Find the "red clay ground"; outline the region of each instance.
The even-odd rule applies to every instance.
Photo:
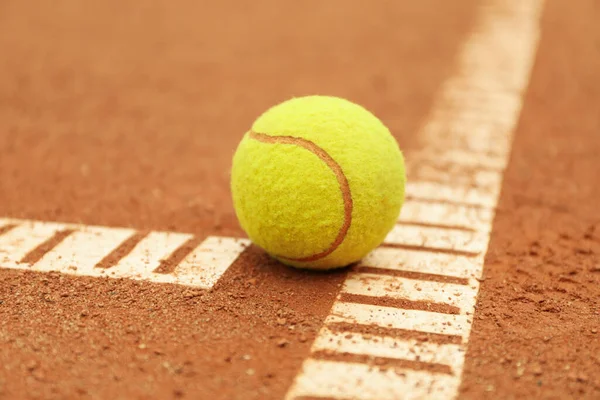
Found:
[[[415,137],[440,84],[452,73],[454,55],[472,24],[476,2],[449,3],[441,1],[361,3],[357,1],[265,2],[242,6],[236,1],[214,2],[200,7],[197,2],[82,2],[67,0],[52,6],[11,1],[0,4],[0,176],[0,216],[219,235],[243,236],[232,211],[229,193],[229,166],[236,144],[256,116],[272,104],[295,95],[319,93],[343,96],[367,106],[391,128],[408,156],[418,144]],[[338,290],[345,273],[313,274],[283,268],[254,248],[242,256],[211,293],[149,283],[67,277],[0,269],[0,398],[151,398],[280,399],[285,394]],[[463,398],[599,398],[600,216],[598,209],[600,162],[600,122],[597,110],[600,86],[600,11],[592,0],[572,6],[550,1],[546,8],[541,45],[499,205],[461,391]]]
[[[360,2],[335,1],[306,3],[271,1],[242,6],[237,1],[215,2],[200,7],[198,2],[95,2],[85,4],[72,0],[55,5],[29,5],[15,0],[0,5],[0,145],[0,216],[186,232],[198,234],[242,236],[230,203],[229,170],[235,146],[255,118],[268,107],[291,96],[317,93],[343,96],[366,106],[382,118],[409,152],[438,87],[452,71],[454,54],[470,28],[476,3],[464,1],[459,7],[441,2],[382,2],[375,6]],[[230,269],[212,293],[146,283],[90,279],[0,270],[0,394],[5,398],[157,398],[280,399],[288,389],[338,291],[345,272],[314,274],[282,268],[253,248]]]
[[[537,58],[513,148],[512,157],[506,174],[485,266],[485,280],[482,284],[465,368],[461,399],[498,398],[599,399],[600,395],[600,210],[600,31],[600,8],[594,0],[571,3],[549,1],[546,6],[542,22],[543,31]]]

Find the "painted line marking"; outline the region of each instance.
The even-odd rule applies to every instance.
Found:
[[[456,378],[445,374],[433,374],[429,372],[394,368],[387,369],[365,364],[337,362],[308,359],[304,363],[295,383],[293,396],[299,398],[306,396],[342,399],[365,400],[395,400],[400,399],[413,400],[426,398],[447,399],[451,398],[458,388]]]
[[[493,210],[469,207],[461,205],[427,203],[413,200],[411,201],[406,201],[403,206],[399,222],[419,222],[441,226],[460,226],[487,232],[491,229],[491,224],[494,214]]]
[[[176,281],[188,282],[194,286],[205,288],[210,288],[215,285],[218,280],[229,267],[250,244],[250,240],[221,237],[208,237],[205,241],[187,256],[177,267],[174,273]]]
[[[147,236],[142,239],[133,249],[114,266],[105,270],[106,275],[113,278],[138,278],[152,275],[155,269],[159,267],[162,260],[166,258],[194,235],[166,232],[150,232]]]
[[[483,266],[483,257],[474,258],[470,257],[438,253],[431,253],[409,250],[380,247],[369,254],[358,265],[382,269],[396,270],[461,278],[475,278],[480,277]]]
[[[497,188],[489,190],[473,187],[466,187],[458,185],[450,186],[432,182],[417,182],[407,185],[406,194],[407,199],[416,199],[417,201],[421,199],[444,202],[444,201],[471,206],[478,206],[493,209],[497,203],[497,198],[499,193]]]
[[[12,229],[13,225],[6,219],[0,219],[0,235],[4,234],[5,233],[9,230]]]
[[[481,232],[474,232],[452,229],[444,229],[433,227],[409,225],[396,225],[387,236],[384,242],[386,244],[391,244],[429,247],[456,251],[476,253],[482,253],[486,251],[489,238],[489,234]]]
[[[464,338],[470,327],[471,316],[462,315],[444,314],[426,311],[416,310],[408,310],[381,306],[341,302],[336,300],[329,316],[325,319],[325,325],[336,323],[346,323],[362,325],[372,325],[386,328],[410,330],[427,333],[460,336]]]
[[[98,264],[138,232],[132,229],[91,226],[11,219],[0,219],[0,226],[17,225],[0,235],[0,268],[23,269],[44,272],[53,271],[71,275],[133,279],[161,283],[170,283],[207,289],[213,287],[230,266],[250,244],[248,239],[209,237],[202,242],[175,267],[172,273],[157,273],[153,271],[165,260],[194,235],[171,232],[151,232],[138,242],[128,254],[123,254],[110,268],[98,268]],[[30,264],[22,261],[26,255],[37,249],[60,232],[68,230],[73,231],[36,261]]]
[[[378,297],[386,297],[398,299],[405,299],[411,301],[423,301],[432,303],[445,304],[459,308],[462,315],[472,315],[476,296],[479,288],[478,280],[471,280],[469,285],[461,285],[404,278],[365,273],[354,273],[345,281],[341,293]]]
[[[400,339],[387,336],[369,335],[359,333],[339,332],[333,332],[324,327],[313,344],[311,351],[316,352],[321,351],[354,354],[397,359],[454,366],[463,362],[465,354],[465,345],[449,344],[442,344],[423,342],[413,339]]]
[[[445,164],[423,163],[417,164],[413,162],[412,170],[409,172],[413,179],[424,181],[429,181],[434,182],[448,186],[456,184],[466,186],[485,188],[492,188],[501,186],[502,174],[495,171],[482,170],[469,167],[460,166],[455,164]]]
[[[31,270],[38,271],[57,271],[67,274],[71,274],[91,276],[100,276],[101,270],[94,268],[105,256],[134,233],[132,229],[111,229],[93,228],[89,227],[84,230],[74,232],[68,236],[59,244],[53,249],[47,253],[36,263],[31,266]]]
[[[28,222],[17,226],[0,236],[0,266],[4,268],[22,268],[29,266],[20,261],[30,252],[52,237],[59,231],[67,229],[65,225],[52,223]],[[15,221],[11,221],[7,225],[15,223]]]
[[[424,146],[407,157],[407,198],[397,225],[386,237],[385,244],[364,258],[348,277],[313,345],[313,356],[306,360],[286,396],[286,400],[320,397],[339,399],[454,399],[461,383],[464,360],[485,255],[502,181],[502,174],[507,164],[511,148],[513,131],[517,121],[536,50],[543,0],[487,0],[480,6],[478,22],[459,55],[456,75],[444,82],[428,119],[418,136]],[[396,329],[406,332],[422,332],[460,336],[462,343],[444,345],[390,337],[378,337],[375,343],[368,337],[346,332],[332,333],[327,326],[340,326],[349,331],[358,326],[390,328],[388,336]],[[443,304],[458,307],[460,315],[401,308],[410,306],[398,299],[434,305]],[[398,360],[400,368],[381,369],[367,358],[343,358],[343,354],[354,354]],[[454,375],[436,373],[425,364],[449,366]],[[361,303],[367,301],[378,304],[396,304],[390,307]],[[455,283],[444,282],[443,277],[451,277]],[[350,303],[343,300],[357,295]]]
[[[419,162],[435,164],[438,163],[446,163],[466,167],[472,167],[496,172],[498,173],[504,170],[506,166],[506,160],[502,157],[488,155],[478,156],[469,151],[461,149],[448,149],[432,148],[425,151],[415,152],[413,156],[414,162]]]

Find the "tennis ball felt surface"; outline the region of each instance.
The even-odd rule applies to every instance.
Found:
[[[343,267],[358,261],[381,243],[394,225],[399,215],[404,198],[405,176],[404,159],[398,144],[384,124],[365,108],[341,98],[325,96],[308,96],[290,99],[271,108],[258,118],[240,142],[234,155],[231,176],[231,187],[234,206],[240,224],[252,241],[275,258],[286,264],[300,268],[325,269]]]

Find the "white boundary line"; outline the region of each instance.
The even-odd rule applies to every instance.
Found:
[[[509,156],[514,128],[517,122],[537,45],[543,0],[490,0],[481,6],[477,25],[460,52],[456,74],[444,84],[428,120],[419,135],[425,147],[409,159],[407,197],[398,225],[387,237],[385,246],[374,250],[348,277],[311,349],[311,355],[304,363],[286,396],[287,400],[314,397],[369,400],[418,399],[452,399],[458,394],[477,293],[503,175]],[[417,304],[455,307],[456,313],[433,312],[409,307],[375,305],[399,299]],[[397,330],[454,338],[453,343],[422,342],[399,335]],[[362,327],[388,331],[390,335],[365,335],[350,327]],[[430,372],[425,368],[433,365],[447,367],[450,373]],[[394,360],[401,363],[394,368],[382,367],[376,360],[387,362]],[[444,277],[460,282],[443,283]],[[461,176],[455,175],[456,170],[467,172]]]
[[[103,227],[12,219],[0,219],[0,227],[15,226],[0,236],[0,268],[20,269],[47,272],[53,271],[73,275],[99,277],[123,278],[163,283],[172,283],[206,289],[212,288],[229,267],[250,244],[249,240],[224,237],[209,237],[189,253],[174,269],[172,273],[159,273],[154,271],[161,265],[161,261],[167,258],[194,236],[189,234],[169,232],[150,232],[137,243],[110,268],[97,268],[100,262],[136,233],[133,229]],[[73,231],[38,260],[31,264],[23,261],[24,257],[60,232],[68,230]]]

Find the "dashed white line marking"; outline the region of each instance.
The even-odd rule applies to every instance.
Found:
[[[465,346],[461,344],[440,344],[420,341],[413,339],[401,339],[387,336],[369,335],[358,333],[347,333],[333,332],[328,329],[324,328],[314,342],[311,351],[316,352],[323,351],[344,354],[364,355],[374,357],[379,357],[453,366],[462,364],[465,354]]]
[[[205,288],[209,288],[213,286],[222,275],[244,250],[249,246],[250,242],[245,239],[238,239],[222,237],[209,237],[180,263],[175,270],[174,275],[177,281],[188,282],[194,286]]]
[[[489,241],[489,234],[482,232],[476,232],[445,228],[445,229],[425,226],[403,225],[396,225],[387,236],[384,242],[385,244],[394,245],[423,246],[421,247],[439,249],[449,251],[457,251],[468,252],[478,254],[485,252]]]
[[[451,186],[443,184],[428,182],[415,182],[407,186],[406,193],[407,198],[419,200],[420,199],[438,201],[445,201],[459,203],[463,205],[479,206],[493,209],[497,203],[498,188],[486,189],[456,185]]]
[[[0,236],[0,266],[4,268],[23,268],[28,266],[20,261],[32,250],[51,238],[59,231],[67,229],[65,225],[52,223],[30,222],[25,222]],[[5,220],[7,226],[16,222],[13,220]]]
[[[407,201],[403,206],[399,222],[417,222],[440,226],[457,227],[463,227],[481,231],[489,231],[494,214],[493,210],[489,209],[484,209],[461,205],[453,204],[440,204],[425,202],[420,202],[416,201]]]
[[[108,254],[134,233],[132,229],[117,229],[95,228],[89,227],[84,230],[73,232],[54,248],[43,256],[39,261],[31,266],[31,269],[37,271],[55,271],[70,274],[92,276],[100,276],[100,270],[94,267]]]
[[[366,256],[358,266],[364,266],[395,271],[401,271],[412,272],[462,278],[475,278],[480,277],[483,266],[482,261],[483,257],[471,257],[465,256],[408,250],[389,248],[378,248]]]
[[[115,228],[11,219],[0,219],[0,226],[17,225],[0,235],[0,268],[24,269],[43,272],[53,271],[71,275],[133,279],[161,283],[170,283],[207,289],[213,287],[230,266],[250,244],[249,240],[217,237],[209,237],[200,244],[177,265],[172,273],[158,273],[154,272],[159,265],[194,235],[171,232],[151,232],[145,237],[127,254],[123,254],[111,268],[99,268],[98,264],[137,232],[133,229]],[[22,261],[24,257],[51,239],[59,232],[73,231],[35,262],[31,264]]]
[[[415,152],[412,159],[416,162],[420,162],[424,163],[428,162],[433,164],[438,163],[447,163],[465,167],[472,167],[485,169],[497,172],[503,171],[506,166],[506,161],[504,157],[487,154],[480,155],[464,149],[441,149],[437,147],[428,150]]]
[[[463,315],[445,314],[419,310],[408,310],[391,307],[343,302],[338,300],[334,305],[329,316],[325,319],[325,324],[344,323],[363,325],[370,325],[385,328],[411,330],[419,332],[460,336],[465,338],[470,328],[471,317]]]
[[[394,299],[405,299],[411,301],[419,301],[449,305],[460,309],[461,314],[472,314],[479,285],[477,280],[471,280],[470,285],[464,285],[427,281],[366,273],[354,273],[346,280],[342,289],[342,293],[376,297],[386,297]]]
[[[386,238],[384,246],[373,251],[354,269],[368,273],[350,273],[312,348],[313,356],[307,359],[285,398],[291,400],[305,396],[343,399],[453,399],[458,392],[479,284],[504,170],[508,161],[514,128],[522,105],[522,96],[528,81],[539,34],[539,19],[544,0],[489,0],[481,5],[478,24],[460,52],[456,75],[445,82],[430,115],[418,136],[423,145],[421,150],[407,156],[407,200],[402,210],[399,223]],[[401,329],[404,334],[411,331],[460,336],[462,344],[438,344],[393,337],[398,331],[389,328]],[[449,314],[375,305],[371,304],[404,304],[409,307],[401,300],[437,305],[456,306],[461,314]],[[370,361],[344,362],[344,357],[330,357],[350,354],[410,361],[405,368],[381,368]],[[369,330],[374,327],[389,332],[386,338],[355,334],[348,326]],[[441,364],[450,368],[452,375],[430,372],[423,363]],[[344,332],[332,333],[333,324]],[[359,304],[362,298],[370,304]],[[325,351],[329,361],[322,360]]]
[[[152,276],[154,271],[160,266],[162,260],[167,258],[170,255],[194,235],[168,232],[151,232],[138,243],[129,254],[124,257],[115,265],[105,271],[107,276],[115,278],[140,278]]]
[[[386,369],[364,364],[327,361],[309,359],[304,362],[301,371],[297,378],[291,398],[306,396],[360,400],[396,400],[401,399],[412,400],[428,398],[443,399],[452,398],[458,387],[458,382],[454,377],[444,374],[437,374],[424,371],[416,371],[407,369],[391,368]]]
[[[461,166],[454,164],[449,165],[428,163],[423,162],[417,165],[413,164],[408,173],[416,180],[431,181],[439,182],[448,186],[456,184],[463,185],[469,185],[475,187],[490,188],[499,187],[502,180],[502,174],[495,171],[484,170]]]

